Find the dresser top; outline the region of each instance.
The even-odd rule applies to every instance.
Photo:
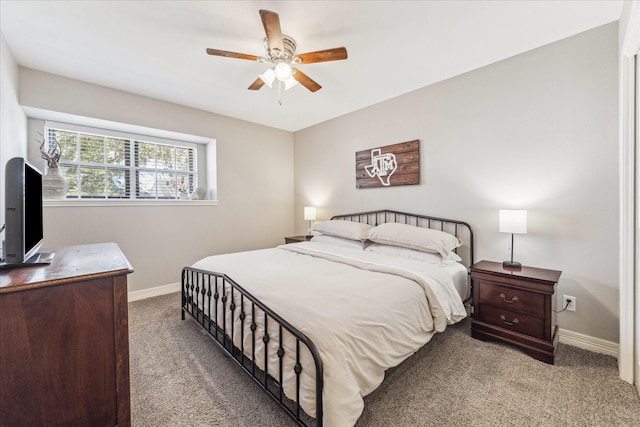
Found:
[[[503,267],[502,263],[489,261],[480,261],[470,267],[471,271],[480,271],[490,273],[494,273],[521,278],[557,283],[562,272],[560,271],[524,266],[520,269],[512,269]]]
[[[50,265],[36,265],[14,269],[0,271],[0,294],[38,287],[51,286],[76,281],[80,278],[89,279],[114,276],[133,272],[133,268],[116,243],[100,243],[93,244],[44,249],[40,252],[56,253]]]

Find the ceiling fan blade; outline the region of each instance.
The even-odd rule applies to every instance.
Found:
[[[264,84],[265,84],[263,80],[259,77],[247,88],[250,90],[257,90],[261,89]]]
[[[221,56],[225,57],[242,59],[254,61],[260,61],[261,57],[253,55],[239,53],[233,52],[214,49],[207,48],[206,50],[207,54],[217,56]]]
[[[297,68],[293,68],[294,73],[293,74],[294,79],[298,81],[299,83],[312,92],[316,92],[317,90],[321,89],[321,86]]]
[[[300,54],[294,56],[293,60],[296,61],[296,57],[300,59],[302,64],[307,64],[312,63],[323,62],[348,59],[347,51],[345,47],[341,47],[337,48],[329,49],[324,50]]]
[[[282,34],[280,25],[279,16],[277,13],[266,10],[261,10],[259,11],[264,28],[270,50],[277,50],[280,52],[284,51]]]

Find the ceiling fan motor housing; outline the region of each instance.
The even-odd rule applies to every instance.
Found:
[[[282,60],[287,62],[287,63],[291,62],[295,54],[296,48],[297,46],[295,40],[291,37],[287,35],[283,34],[282,37],[283,50],[282,52],[277,49],[269,49],[269,45],[267,37],[264,40],[264,46],[267,53],[266,55],[268,62],[274,62],[277,60]]]

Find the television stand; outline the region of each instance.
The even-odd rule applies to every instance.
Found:
[[[15,269],[22,268],[45,265],[51,264],[55,256],[55,251],[50,253],[37,253],[23,263],[14,264],[6,263],[0,263],[0,271],[5,270]]]

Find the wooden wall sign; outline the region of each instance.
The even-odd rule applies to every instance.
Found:
[[[356,152],[356,188],[369,188],[419,184],[419,178],[420,174],[419,165],[419,140],[410,141],[362,151]]]

